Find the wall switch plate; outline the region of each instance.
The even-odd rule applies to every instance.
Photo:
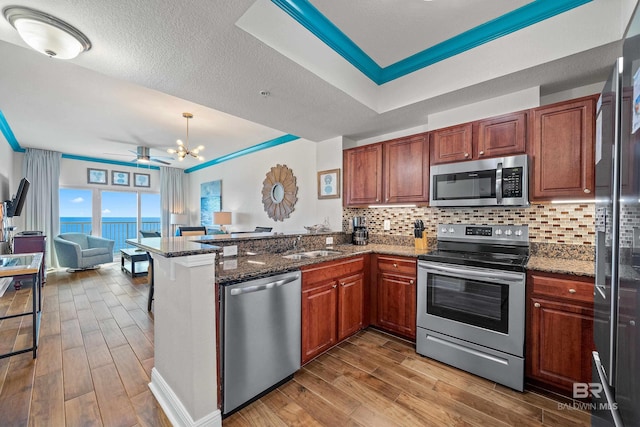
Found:
[[[223,247],[223,257],[232,256],[237,256],[238,250],[238,249],[237,245],[233,245],[231,246],[227,246]]]
[[[326,237],[326,245],[332,245],[333,243],[333,237]]]
[[[383,228],[385,231],[389,231],[391,228],[391,221],[387,219],[383,221]]]

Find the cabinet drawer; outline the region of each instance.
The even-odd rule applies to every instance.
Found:
[[[537,273],[530,274],[531,282],[528,286],[532,286],[532,292],[537,295],[547,296],[565,299],[578,302],[593,303],[594,282],[593,279],[577,280],[551,276],[541,275]]]
[[[300,268],[302,271],[302,289],[308,289],[319,283],[322,282],[356,274],[364,271],[364,257],[360,256],[361,257],[350,258],[346,260],[331,261]]]
[[[378,256],[377,266],[379,272],[389,273],[394,274],[401,274],[416,277],[416,260],[409,258],[403,258],[382,256]]]

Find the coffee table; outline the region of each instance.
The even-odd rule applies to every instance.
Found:
[[[121,249],[121,270],[134,277],[148,274],[148,257],[146,251],[137,249]]]

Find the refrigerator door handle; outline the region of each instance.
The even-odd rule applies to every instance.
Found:
[[[614,399],[612,391],[608,383],[606,374],[603,368],[597,351],[593,351],[592,355],[596,369],[602,388],[602,392],[604,392],[608,407],[613,419],[615,427],[624,427],[620,414],[617,407],[617,404]]]

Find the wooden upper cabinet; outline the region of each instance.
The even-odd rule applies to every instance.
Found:
[[[388,141],[383,144],[384,174],[384,203],[429,202],[429,150],[427,133],[413,136]]]
[[[532,182],[530,186],[531,200],[549,200],[555,198],[588,198],[594,196],[594,167],[595,97],[587,97],[534,109],[532,113],[531,152],[531,170],[530,175]]]
[[[454,126],[437,130],[431,132],[431,165],[437,164],[468,160],[473,159],[473,146],[472,141],[473,127],[472,122],[460,125]]]
[[[475,122],[477,139],[474,145],[474,158],[478,159],[511,155],[522,154],[526,153],[526,133],[527,115],[525,111],[501,116]]]
[[[382,161],[383,151],[382,144],[373,144],[343,151],[344,184],[343,186],[344,197],[343,202],[345,206],[355,206],[373,204],[382,202]]]

